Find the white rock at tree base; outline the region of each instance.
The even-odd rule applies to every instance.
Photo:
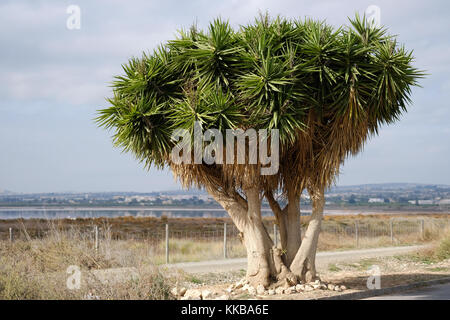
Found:
[[[202,292],[200,290],[194,289],[188,289],[185,294],[182,300],[201,300],[202,296]]]
[[[175,287],[171,289],[170,292],[173,296],[178,296],[178,291],[176,287]]]
[[[345,285],[341,285],[340,288],[342,291],[347,290],[346,286]]]
[[[256,294],[256,290],[253,286],[249,286],[248,291],[249,294],[254,295]]]
[[[305,285],[305,289],[303,290],[308,291],[312,291],[315,289],[313,287],[309,285]]]
[[[246,280],[245,279],[241,279],[241,280],[237,282],[234,286],[235,289],[239,289],[243,287],[246,283]]]
[[[295,287],[290,287],[286,289],[285,289],[284,293],[286,294],[290,294],[296,292],[296,291]]]
[[[279,287],[275,289],[275,293],[278,294],[283,294],[284,292],[284,288],[283,287]]]
[[[259,284],[256,289],[257,294],[262,295],[264,294],[265,290],[264,286],[261,284]]]
[[[187,291],[185,287],[182,287],[180,288],[175,287],[171,289],[170,292],[173,296],[178,297],[183,297],[185,295],[186,291]]]
[[[203,299],[207,299],[211,297],[212,296],[212,292],[209,290],[203,290],[201,293],[201,295]]]
[[[327,284],[329,285],[327,286],[329,290],[334,290],[335,288],[335,286],[334,285],[330,283],[331,284]]]
[[[268,292],[269,295],[275,295],[275,290],[273,289],[269,289]]]

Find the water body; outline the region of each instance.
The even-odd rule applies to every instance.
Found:
[[[195,217],[201,218],[216,217],[229,217],[225,210],[218,208],[205,209],[201,208],[165,208],[161,207],[157,208],[136,208],[116,207],[94,208],[90,207],[82,208],[73,208],[69,207],[57,208],[26,207],[18,208],[14,208],[0,207],[0,219],[17,219],[21,218],[26,219],[59,219],[94,218],[107,217],[105,218],[124,217],[159,217],[164,216],[172,218]],[[364,215],[377,214],[386,214],[382,211],[362,210],[354,210],[344,209],[340,210],[334,209],[324,209],[324,215],[351,215],[360,214]],[[262,216],[272,216],[273,214],[271,210],[267,208],[262,208]],[[302,209],[302,215],[306,216],[311,214],[311,209]],[[389,214],[405,214],[405,212],[394,212],[390,211]]]
[[[201,218],[212,217],[227,217],[228,215],[224,209],[203,209],[169,208],[153,208],[149,209],[137,208],[0,208],[0,219],[16,219],[20,218],[27,219],[60,219],[93,218],[108,217],[106,218],[123,217],[159,217],[164,216],[172,218],[180,217],[197,217]],[[273,214],[270,209],[262,209],[263,216],[269,216]]]

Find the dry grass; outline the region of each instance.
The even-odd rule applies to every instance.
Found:
[[[448,228],[449,224],[446,218],[442,218],[419,217],[416,219],[408,217],[396,217],[392,225],[393,236],[391,238],[391,218],[383,217],[370,216],[366,217],[342,217],[335,219],[328,218],[324,220],[322,230],[319,239],[319,250],[323,251],[352,249],[359,248],[370,248],[401,245],[410,245],[428,243],[435,241],[441,238]],[[356,240],[355,221],[358,221],[358,241]],[[424,219],[424,228],[422,233],[420,220]]]
[[[20,237],[10,244],[7,240],[0,241],[0,299],[87,299],[91,298],[112,299],[169,299],[169,287],[177,280],[161,275],[156,266],[165,263],[165,242],[158,237],[127,239],[116,238],[108,221],[103,221],[100,225],[101,234],[99,249],[95,251],[92,229],[94,224],[84,224],[82,228],[76,225],[67,226],[59,222],[45,224],[45,236],[41,238],[32,236],[23,224]],[[447,230],[437,223],[426,223],[422,238],[416,221],[396,221],[394,243],[388,233],[389,219],[369,218],[361,221],[361,235],[357,246],[363,248],[431,242],[436,244],[433,250],[421,254],[420,260],[448,259],[450,248],[450,237]],[[223,258],[223,235],[215,233],[208,233],[198,237],[183,239],[182,234],[170,239],[170,263],[193,261],[198,261]],[[319,251],[350,249],[357,247],[354,234],[350,230],[354,225],[354,219],[325,220],[319,240]],[[104,283],[97,280],[92,274],[96,269],[135,267],[138,276],[125,281]],[[71,265],[79,266],[85,279],[79,290],[70,290],[66,288],[67,268]],[[227,250],[229,258],[245,257],[247,251],[236,236],[229,236]],[[196,227],[200,230],[201,224],[196,221]],[[130,222],[135,226],[136,221],[130,218]],[[209,232],[214,231],[213,227],[209,226]]]
[[[104,244],[102,249],[97,252],[90,241],[80,238],[75,241],[77,233],[64,233],[54,230],[46,239],[35,239],[10,243],[5,241],[0,242],[0,299],[157,299],[169,299],[170,280],[165,277],[150,263],[144,263],[143,259],[139,259],[138,250],[130,252],[120,242],[111,247]],[[93,270],[115,267],[123,267],[131,264],[137,267],[137,276],[121,281],[104,283],[100,281],[92,274]],[[65,284],[69,276],[66,272],[69,265],[77,265],[82,273],[81,289],[69,290]]]
[[[423,263],[428,264],[432,264],[440,262],[445,260],[450,259],[450,228],[446,228],[441,234],[438,240],[433,241],[431,246],[416,253],[410,256],[414,260]]]

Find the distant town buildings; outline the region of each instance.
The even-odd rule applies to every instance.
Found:
[[[34,194],[0,193],[0,206],[120,206],[170,206],[193,207],[219,207],[215,200],[206,193],[201,191],[171,191],[169,192],[137,193],[129,192],[89,193],[56,193]],[[370,185],[342,187],[333,187],[325,194],[327,206],[341,206],[345,205],[366,206],[427,206],[446,207],[450,206],[450,186],[423,185],[411,184],[381,184],[379,185]],[[302,203],[308,205],[311,199],[306,191],[301,196]]]

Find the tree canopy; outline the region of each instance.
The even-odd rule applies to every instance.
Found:
[[[281,145],[281,165],[279,174],[265,182],[270,190],[284,186],[286,178],[301,188],[309,181],[314,184],[327,185],[332,182],[345,156],[358,152],[367,138],[378,131],[380,125],[392,123],[398,119],[410,100],[411,88],[423,74],[412,66],[413,56],[383,29],[370,26],[366,20],[358,17],[350,21],[350,27],[342,27],[336,30],[322,21],[277,18],[272,20],[266,15],[235,31],[227,22],[220,19],[213,20],[206,32],[193,27],[187,31],[180,31],[178,37],[160,46],[150,54],[145,53],[139,58],[133,58],[123,66],[124,74],[116,77],[113,83],[114,96],[108,100],[111,106],[100,111],[97,121],[102,127],[114,129],[114,144],[124,150],[131,152],[149,168],[152,164],[161,168],[170,164],[170,151],[175,144],[170,138],[174,129],[183,128],[192,130],[195,121],[199,121],[203,129],[214,128],[221,130],[238,128],[279,129]],[[236,175],[236,167],[229,171],[234,176],[225,178],[228,166],[211,165],[209,169],[187,165],[178,169],[185,185],[204,185],[202,170],[215,170],[219,179],[232,180],[237,186],[241,183]]]

